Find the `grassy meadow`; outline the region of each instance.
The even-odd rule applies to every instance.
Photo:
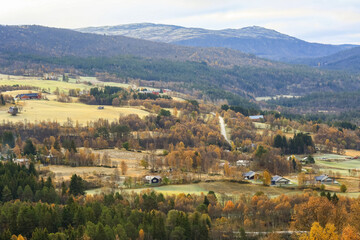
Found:
[[[97,109],[98,105],[88,105],[80,103],[64,103],[55,101],[39,100],[29,100],[25,101],[21,101],[22,111],[16,116],[12,116],[7,112],[9,105],[0,107],[0,119],[3,121],[22,122],[26,121],[31,122],[47,120],[63,123],[67,122],[69,118],[75,123],[77,120],[81,125],[91,121],[95,121],[101,118],[111,120],[118,119],[120,115],[136,114],[141,118],[148,115],[149,113],[138,108],[130,107],[117,107],[107,106],[102,110]]]
[[[140,108],[132,107],[119,107],[105,106],[105,109],[101,110],[97,109],[98,105],[89,105],[78,103],[76,98],[73,98],[73,103],[64,103],[56,101],[56,96],[51,94],[45,94],[49,100],[35,100],[19,101],[19,105],[22,109],[20,113],[16,116],[11,116],[7,112],[10,105],[2,106],[0,108],[0,121],[5,122],[9,121],[16,122],[24,122],[49,121],[56,121],[60,123],[65,123],[70,119],[75,123],[77,120],[81,125],[91,121],[95,121],[101,118],[110,120],[118,119],[120,115],[136,114],[141,118],[150,114]],[[58,88],[62,91],[67,92],[71,89],[81,89],[79,90],[89,89],[95,86],[102,86],[106,85],[110,86],[129,87],[130,85],[126,84],[107,82],[108,83],[100,82],[93,77],[82,77],[78,80],[82,83],[76,83],[76,79],[71,79],[67,82],[48,80],[44,80],[40,78],[17,76],[0,75],[0,85],[25,85],[37,87],[53,93]],[[4,94],[15,96],[20,93],[35,92],[31,90],[19,90],[17,91],[5,92]],[[85,84],[84,82],[91,82],[92,85]]]
[[[52,92],[58,88],[62,91],[67,92],[71,89],[89,90],[91,88],[95,86],[114,86],[126,88],[130,86],[129,84],[118,83],[112,82],[102,82],[98,81],[95,77],[81,77],[78,79],[74,79],[70,78],[68,82],[59,81],[51,80],[44,80],[39,77],[35,77],[17,76],[0,74],[0,85],[10,85],[10,86],[18,84],[19,85],[26,85],[40,88]],[[84,82],[90,82],[92,85],[87,84]],[[77,83],[78,80],[81,83]]]

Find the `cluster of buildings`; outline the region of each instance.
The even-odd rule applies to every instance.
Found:
[[[323,175],[317,176],[315,176],[314,181],[313,183],[326,184],[337,184],[338,182],[328,176],[329,175],[324,174]],[[271,185],[277,186],[286,185],[290,184],[291,183],[289,179],[283,177],[278,175],[276,175],[271,178]],[[245,180],[254,180],[257,173],[253,171],[250,171],[245,173],[244,172],[243,176]]]

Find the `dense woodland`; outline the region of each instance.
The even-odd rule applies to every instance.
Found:
[[[340,197],[323,192],[319,195],[316,191],[311,191],[298,195],[287,196],[283,195],[272,199],[260,192],[252,196],[241,195],[232,200],[220,201],[212,191],[207,194],[196,195],[184,194],[168,196],[149,191],[145,191],[140,194],[125,192],[106,195],[88,196],[82,196],[80,179],[74,174],[69,185],[63,183],[58,189],[49,178],[46,182],[37,178],[37,173],[33,168],[27,169],[11,163],[4,164],[0,163],[0,178],[7,181],[8,185],[2,186],[0,210],[0,239],[34,239],[38,240],[55,239],[175,239],[233,239],[237,237],[241,239],[252,239],[251,235],[247,236],[246,231],[266,231],[294,229],[292,238],[313,239],[314,234],[320,239],[334,239],[353,240],[359,239],[360,225],[359,226],[360,206],[359,199]],[[281,235],[271,234],[266,239],[284,239]],[[308,233],[296,233],[296,231],[310,231]],[[17,191],[11,191],[12,187],[17,187]],[[22,185],[26,185],[23,191]]]
[[[151,192],[145,192],[137,194],[124,191],[107,195],[83,196],[84,190],[94,186],[75,175],[68,181],[54,183],[51,177],[42,180],[33,163],[70,165],[75,166],[113,166],[109,156],[96,154],[93,149],[122,148],[131,151],[145,151],[149,153],[139,164],[162,175],[166,184],[190,183],[200,181],[202,174],[221,176],[224,180],[247,184],[241,175],[249,169],[264,173],[256,177],[268,186],[272,174],[284,175],[301,172],[302,164],[295,159],[289,161],[283,154],[313,154],[317,145],[324,152],[342,152],[345,148],[360,149],[360,130],[354,125],[344,122],[335,126],[309,121],[292,121],[274,112],[266,112],[263,122],[270,127],[259,133],[250,119],[242,114],[238,107],[218,107],[192,100],[178,102],[172,99],[156,98],[139,99],[138,93],[123,89],[109,87],[104,89],[91,88],[88,97],[114,105],[144,106],[151,114],[143,119],[135,115],[121,116],[117,121],[111,122],[102,119],[82,125],[70,120],[65,125],[55,122],[19,123],[3,122],[0,126],[1,159],[29,158],[32,162],[28,169],[12,163],[0,164],[0,239],[18,238],[39,239],[229,239],[253,239],[245,232],[283,230],[308,231],[312,234],[323,234],[328,239],[327,234],[344,239],[355,239],[360,229],[357,223],[359,212],[358,199],[345,198],[328,193],[308,192],[298,195],[271,198],[260,192],[253,195],[244,195],[229,197],[216,197],[213,192],[203,195],[183,194],[168,196]],[[218,116],[222,116],[231,132],[232,145],[226,142],[220,133]],[[142,187],[141,179],[127,178],[124,187]],[[238,159],[250,160],[249,168],[235,167]],[[312,134],[296,133],[290,138],[284,135],[294,129]],[[273,233],[267,239],[279,239],[283,237]],[[308,239],[307,233],[291,237]],[[155,149],[164,149],[163,154],[155,155]],[[220,168],[220,159],[227,161],[224,166]],[[318,185],[312,185],[308,188],[320,189]],[[119,99],[119,103],[114,104],[114,99]],[[172,113],[164,108],[173,108]]]

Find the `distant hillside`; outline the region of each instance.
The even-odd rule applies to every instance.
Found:
[[[337,70],[343,70],[351,72],[355,72],[359,73],[360,71],[360,47],[350,49],[346,50],[336,53],[332,55],[320,58],[312,59],[302,59],[294,62],[299,63],[306,64],[315,67],[320,67],[318,68]]]
[[[221,47],[233,49],[252,54],[261,57],[276,60],[291,60],[299,58],[312,58],[326,56],[355,46],[352,45],[334,45],[311,43],[280,33],[276,31],[256,26],[237,29],[211,30],[196,28],[188,28],[177,26],[146,23],[133,24],[113,26],[95,27],[76,29],[81,32],[111,35],[119,35],[159,42],[170,43],[187,46],[210,47]]]
[[[167,85],[174,89],[191,94],[196,94],[200,97],[213,100],[226,99],[232,104],[247,104],[243,97],[251,98],[258,96],[271,96],[279,94],[302,95],[316,91],[349,91],[360,87],[359,76],[325,71],[303,66],[294,66],[266,60],[234,50],[221,48],[203,48],[180,46],[164,43],[160,43],[120,36],[106,36],[94,34],[81,33],[71,30],[33,26],[0,26],[0,71],[9,74],[23,74],[40,76],[44,73],[53,72],[67,72],[94,76],[99,73],[112,76],[112,80],[122,82],[132,79],[140,79],[152,83],[156,82]]]
[[[173,60],[190,61],[203,61],[208,63],[222,66],[231,65],[274,66],[275,63],[260,59],[254,56],[237,51],[228,49],[214,48],[200,48],[180,46],[137,39],[121,36],[105,36],[94,34],[81,33],[73,30],[45,27],[33,25],[29,26],[6,26],[0,25],[0,53],[9,53],[14,54],[18,53],[25,54],[31,54],[51,56],[75,56],[79,57],[100,56],[109,56],[128,55],[149,58],[164,58]]]

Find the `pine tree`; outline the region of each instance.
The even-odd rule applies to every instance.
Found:
[[[5,202],[12,200],[12,194],[10,190],[7,185],[3,188],[2,195],[2,201]]]
[[[75,195],[73,196],[82,195],[86,192],[84,192],[85,189],[83,181],[81,177],[75,174],[71,176],[70,187],[69,193]]]
[[[28,138],[25,142],[24,151],[24,155],[36,155],[36,149],[31,140],[29,139]]]

